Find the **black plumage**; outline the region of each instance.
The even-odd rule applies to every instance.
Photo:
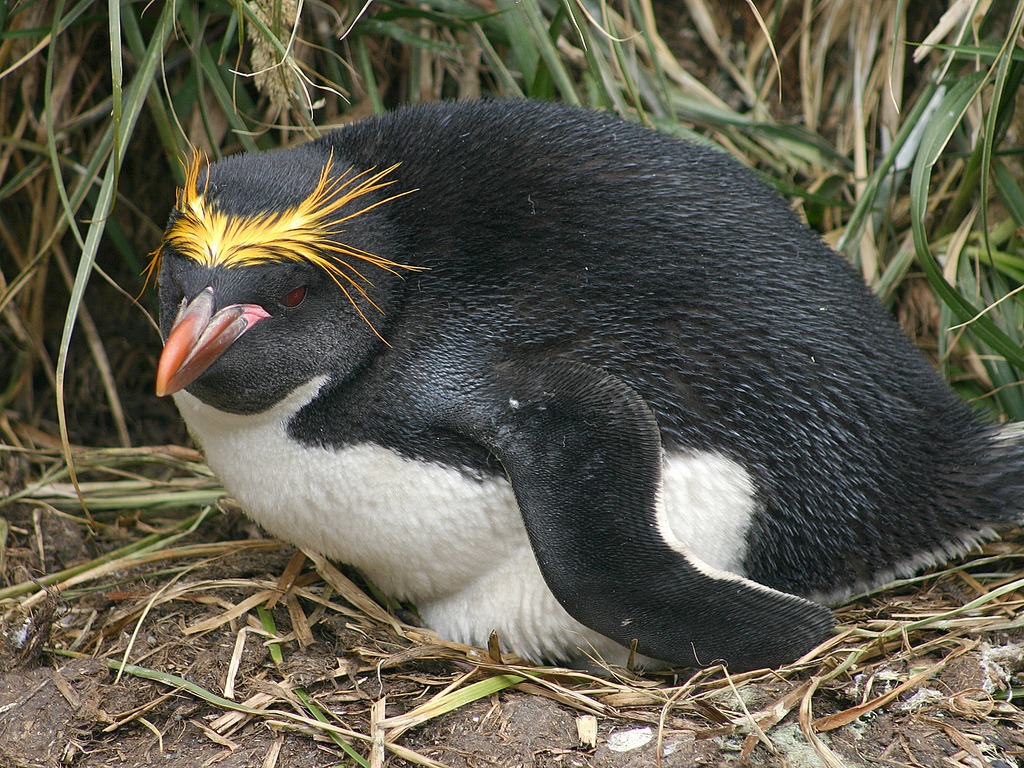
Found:
[[[158,387],[186,392],[217,410],[254,420],[309,383],[310,396],[280,417],[287,442],[326,457],[370,445],[409,460],[445,468],[468,484],[508,480],[546,584],[567,612],[592,630],[654,658],[685,665],[724,659],[735,669],[788,662],[823,638],[832,624],[829,611],[793,595],[827,600],[962,550],[996,525],[1021,519],[1022,453],[1018,444],[976,420],[882,311],[852,270],[751,173],[721,152],[688,144],[606,115],[536,101],[444,103],[410,108],[348,126],[290,150],[230,157],[189,179],[158,254],[162,333],[198,317],[198,331],[164,355]],[[738,554],[706,567],[695,542],[675,541],[664,529],[690,512],[660,499],[670,478],[673,497],[689,492],[676,469],[685,465],[692,487],[735,488],[741,512],[725,514],[704,503],[700,540],[722,537]],[[234,329],[212,353],[197,333],[224,307],[241,307]],[[384,172],[371,187],[318,218],[344,181]],[[256,518],[283,536],[291,531],[270,503]],[[203,446],[215,439],[201,422],[208,414],[182,411]],[[217,468],[231,492],[244,498],[243,480],[230,480],[230,449]],[[342,529],[350,522],[334,501],[316,519]],[[537,643],[542,655],[566,658],[576,653],[554,641]],[[452,629],[458,639],[482,643],[488,628]],[[426,604],[445,591],[395,587]],[[698,472],[713,459],[725,473],[702,481]],[[358,473],[335,478],[340,486],[365,482]],[[354,557],[343,547],[322,547],[330,557]],[[236,460],[245,463],[249,448],[239,441]],[[310,261],[310,249],[334,268]],[[325,251],[323,238],[344,248]],[[473,520],[490,513],[466,508]]]

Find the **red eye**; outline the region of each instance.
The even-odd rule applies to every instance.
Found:
[[[298,306],[304,299],[306,292],[306,286],[300,286],[288,293],[284,299],[284,306],[291,308]]]

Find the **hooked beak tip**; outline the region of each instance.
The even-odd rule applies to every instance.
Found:
[[[162,397],[175,393],[169,390],[169,377],[161,377],[158,372],[155,388],[155,392],[158,397]]]

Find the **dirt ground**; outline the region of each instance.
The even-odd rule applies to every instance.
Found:
[[[858,641],[852,636],[801,667],[726,680],[716,672],[639,677],[626,672],[604,677],[495,663],[487,653],[448,644],[387,615],[373,602],[351,605],[289,546],[262,539],[241,514],[228,508],[148,562],[109,570],[65,589],[0,601],[0,768],[164,766],[171,768],[275,766],[444,765],[460,768],[543,766],[626,768],[637,766],[902,766],[1012,768],[1024,764],[1024,627],[1018,617],[1020,593],[1008,594],[984,626],[969,614],[939,630],[906,632],[904,639],[860,652],[858,663],[832,675]],[[3,510],[8,524],[3,566],[7,587],[93,556],[111,544],[65,516],[26,505]],[[967,602],[971,587],[1024,556],[1020,530],[1007,542],[993,544],[981,575],[961,571],[861,600],[839,613],[844,626],[870,626],[883,614],[898,619],[916,603]],[[316,725],[315,713],[346,732],[356,759]],[[114,669],[125,656],[132,665],[119,677]],[[251,712],[232,711],[244,702]]]

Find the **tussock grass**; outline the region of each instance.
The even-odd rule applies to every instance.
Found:
[[[0,546],[0,622],[8,630],[32,618],[53,594],[70,604],[94,590],[112,590],[141,568],[155,581],[130,606],[100,618],[84,608],[48,636],[47,647],[66,654],[87,653],[185,691],[225,711],[210,732],[226,739],[251,717],[327,735],[362,764],[379,765],[388,752],[427,766],[434,763],[400,744],[409,728],[504,687],[553,698],[581,714],[649,722],[663,730],[684,714],[703,719],[709,732],[746,732],[745,754],[791,711],[823,762],[836,764],[819,733],[887,704],[910,688],[928,686],[937,670],[987,637],[1000,637],[1021,627],[1020,549],[995,543],[969,571],[959,567],[855,602],[841,614],[843,632],[801,662],[777,673],[724,677],[709,670],[686,681],[640,679],[620,669],[607,678],[518,666],[514,659],[449,644],[397,621],[324,563],[274,583],[189,580],[198,565],[266,542],[201,543],[187,537],[219,520],[218,487],[196,454],[163,445],[185,440],[173,412],[150,395],[158,341],[141,275],[181,176],[179,160],[194,145],[213,157],[303,140],[326,128],[403,103],[484,95],[549,98],[606,109],[670,133],[723,145],[775,184],[818,231],[852,262],[954,385],[993,420],[1023,421],[1024,113],[1018,102],[1024,70],[1024,3],[784,0],[756,3],[759,13],[705,0],[597,2],[593,0],[448,0],[353,2],[92,3],[87,0],[28,0],[3,5],[0,38]],[[429,693],[403,715],[386,719],[378,701],[359,717],[366,727],[342,728],[285,675],[278,691],[243,704],[146,666],[118,638],[166,601],[208,601],[218,589],[245,592],[202,632],[254,633],[286,657],[318,622],[340,611],[365,639],[353,657],[359,669],[399,670],[404,660],[432,657],[455,663],[448,677],[419,680]],[[101,556],[63,568],[44,557],[43,513],[89,533]],[[902,676],[897,686],[847,710],[812,716],[822,692],[884,669]],[[993,693],[932,704],[1019,723],[1019,683],[1008,682]],[[733,691],[781,679],[791,684],[770,706],[749,713]],[[286,600],[291,629],[272,628],[257,608]],[[34,574],[18,567],[33,547],[40,553]]]

